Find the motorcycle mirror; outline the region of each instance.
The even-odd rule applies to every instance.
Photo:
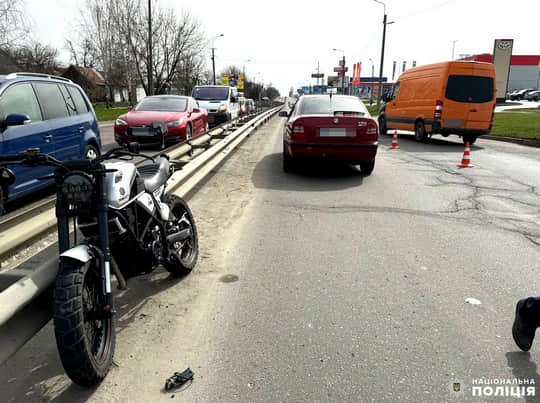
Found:
[[[129,152],[137,154],[140,153],[140,144],[137,142],[130,142],[127,144],[127,148]]]

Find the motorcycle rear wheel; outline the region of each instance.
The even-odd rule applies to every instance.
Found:
[[[112,364],[115,346],[115,328],[113,316],[106,311],[106,303],[102,287],[101,274],[96,260],[93,259],[85,264],[72,260],[65,260],[61,261],[54,288],[53,305],[53,318],[57,346],[62,363],[67,374],[74,383],[84,386],[93,386],[102,381],[107,374]]]
[[[187,239],[176,242],[170,247],[170,258],[163,262],[163,266],[174,276],[180,276],[189,274],[196,264],[198,257],[198,236],[196,227],[193,216],[186,202],[181,198],[175,195],[168,195],[164,198],[164,202],[169,206],[170,212],[170,219],[179,229],[179,231],[186,230],[190,230],[190,234]]]

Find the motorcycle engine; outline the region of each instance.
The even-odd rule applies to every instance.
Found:
[[[163,254],[163,245],[160,227],[156,225],[151,231],[151,242],[150,247],[152,252],[154,256],[157,261],[161,261]]]

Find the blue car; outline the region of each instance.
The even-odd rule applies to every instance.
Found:
[[[0,75],[0,155],[19,153],[30,148],[39,148],[42,153],[48,153],[60,160],[88,158],[93,159],[101,154],[101,140],[96,115],[88,98],[80,86],[65,78],[35,73],[13,73],[8,75]],[[52,167],[37,167],[29,168],[13,165],[9,167],[15,175],[15,183],[8,185],[0,181],[0,215],[4,210],[5,202],[24,196],[52,184],[53,179],[43,180],[38,179],[53,172]]]

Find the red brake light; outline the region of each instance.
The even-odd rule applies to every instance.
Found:
[[[299,136],[303,136],[304,134],[304,126],[300,123],[298,122],[293,124],[292,134],[295,135]]]
[[[434,118],[439,121],[442,117],[442,109],[443,103],[441,100],[437,100],[436,103],[434,114]]]
[[[370,122],[367,127],[366,134],[369,137],[375,139],[377,139],[377,125],[375,124],[376,123]]]

